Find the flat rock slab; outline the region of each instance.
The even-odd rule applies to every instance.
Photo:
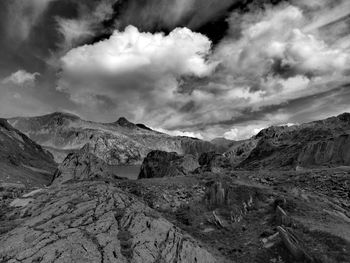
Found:
[[[188,263],[193,262],[212,263],[217,261],[207,250],[203,248],[191,237],[163,218],[156,212],[132,196],[113,186],[105,183],[96,182],[80,182],[50,188],[43,192],[37,192],[33,201],[24,208],[18,208],[21,214],[26,214],[24,222],[14,229],[0,237],[0,262],[116,262],[137,262],[141,263],[162,262],[181,262]]]
[[[10,203],[10,207],[25,207],[33,201],[35,200],[31,198],[18,198],[16,199],[15,199]]]

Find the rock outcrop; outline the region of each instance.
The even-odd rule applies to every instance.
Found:
[[[310,166],[327,165],[350,165],[350,134],[344,134],[339,136],[330,138],[326,140],[319,141],[313,142],[308,143],[302,150],[298,157],[298,165],[304,167]]]
[[[85,180],[101,178],[108,178],[110,179],[118,177],[116,175],[112,174],[107,164],[101,159],[97,157],[90,152],[90,147],[87,143],[80,151],[74,153],[70,153],[65,159],[59,166],[54,175],[52,184],[56,185],[61,184],[68,181],[74,180],[78,181],[81,180]]]
[[[0,119],[0,183],[20,183],[33,186],[42,186],[50,182],[53,173],[56,167],[56,165],[51,154],[19,131],[15,129],[4,119]]]
[[[53,187],[35,194],[34,201],[23,208],[17,208],[15,213],[23,217],[22,223],[14,229],[0,237],[0,262],[7,262],[92,262],[126,262],[153,263],[164,262],[193,263],[191,262],[213,263],[218,261],[206,250],[199,245],[194,239],[163,218],[156,212],[123,191],[103,182],[78,182],[58,188]]]
[[[37,117],[27,118],[13,118],[8,121],[16,128],[20,130],[33,140],[47,149],[55,156],[55,160],[60,164],[64,159],[64,154],[68,151],[76,151],[83,147],[85,144],[89,143],[93,154],[102,159],[110,165],[135,164],[141,164],[142,160],[151,150],[159,150],[181,154],[191,154],[197,156],[204,152],[216,150],[218,147],[208,142],[192,138],[179,136],[175,137],[155,131],[142,124],[135,124],[129,121],[125,118],[121,118],[115,122],[109,123],[99,123],[82,120],[77,116],[70,114],[57,112],[52,114]]]
[[[139,176],[139,179],[145,178],[166,177],[183,176],[194,170],[199,167],[198,162],[195,157],[191,155],[187,155],[181,156],[174,152],[152,151],[147,156],[144,160],[142,164]]]

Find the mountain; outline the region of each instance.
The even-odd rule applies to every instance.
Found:
[[[230,150],[224,154],[234,162],[236,162],[237,168],[248,169],[257,169],[264,168],[271,169],[276,168],[291,169],[289,168],[297,169],[305,167],[308,168],[324,166],[335,166],[350,165],[350,113],[344,113],[338,116],[325,119],[304,124],[291,126],[275,126],[262,130],[255,136],[248,140],[243,141],[233,146]]]
[[[110,165],[131,164],[140,164],[145,156],[152,150],[159,150],[181,154],[190,154],[197,156],[201,153],[218,149],[219,148],[209,142],[187,137],[175,137],[155,131],[142,124],[135,124],[130,122],[125,118],[120,118],[116,122],[108,123],[100,123],[82,120],[77,116],[70,114],[57,112],[43,116],[24,118],[25,117],[12,118],[8,120],[13,126],[24,133],[33,140],[41,145],[53,154],[57,162],[62,162],[68,153],[74,151],[78,150],[88,143],[93,154],[100,158]]]
[[[56,165],[51,154],[19,131],[15,129],[4,119],[0,119],[0,183],[17,183],[32,186],[41,186],[49,183],[56,166]]]

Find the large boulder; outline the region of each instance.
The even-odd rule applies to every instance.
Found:
[[[185,175],[199,167],[198,162],[195,157],[191,155],[187,155],[181,156],[174,152],[168,152],[160,151],[156,150],[149,153],[144,160],[140,170],[139,179],[145,178],[164,177],[184,176]]]
[[[89,144],[86,144],[80,151],[68,154],[62,164],[60,164],[54,175],[52,184],[56,185],[61,184],[68,181],[75,180],[83,180],[101,178],[116,178],[116,175],[111,173],[108,165],[101,159],[97,157],[91,153]]]

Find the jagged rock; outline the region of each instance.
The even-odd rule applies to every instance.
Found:
[[[292,232],[292,231],[287,229],[280,226],[277,227],[277,228],[280,235],[285,246],[291,254],[297,260],[301,262],[312,263],[316,262],[315,261],[312,257],[308,255],[298,239]]]
[[[292,221],[291,219],[283,209],[279,206],[277,206],[276,211],[276,222],[278,226],[290,226],[292,225]]]
[[[189,155],[181,156],[174,152],[152,151],[147,156],[144,160],[142,164],[139,176],[139,179],[146,178],[163,177],[167,177],[182,176],[186,175],[190,172],[195,170],[199,166],[195,156]]]
[[[116,178],[116,176],[111,173],[107,164],[101,159],[90,153],[90,147],[87,143],[80,151],[73,153],[69,154],[65,159],[62,164],[60,164],[54,175],[53,181],[52,183],[56,185],[72,180],[83,180],[101,178]]]
[[[58,262],[120,262],[151,263],[166,262],[192,263],[196,262],[213,263],[218,261],[210,253],[203,248],[191,237],[160,216],[156,212],[119,189],[102,182],[78,182],[57,188],[52,187],[43,192],[37,193],[34,201],[26,206],[26,216],[21,224],[14,229],[0,237],[0,262]]]
[[[224,189],[221,182],[216,182],[210,187],[207,193],[207,197],[206,197],[208,204],[209,204],[213,206],[219,205],[223,205],[227,203],[227,202],[226,198],[228,194],[227,190]]]
[[[226,227],[229,225],[229,221],[232,223],[240,222],[245,214],[247,214],[248,210],[253,204],[253,194],[247,189],[243,187],[235,187],[235,188],[223,185],[221,181],[212,183],[208,188],[204,200],[207,205],[210,209],[214,209],[213,218],[212,222],[216,225],[222,227]],[[219,217],[221,216],[219,214],[222,208],[225,214],[229,214],[229,218],[224,219]]]

